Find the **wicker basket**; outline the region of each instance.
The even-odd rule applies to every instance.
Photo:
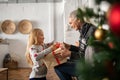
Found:
[[[19,62],[12,60],[8,62],[3,64],[5,68],[15,69],[18,68],[18,63]]]

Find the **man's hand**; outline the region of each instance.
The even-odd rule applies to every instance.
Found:
[[[69,50],[70,49],[70,45],[64,42],[63,41],[63,46],[64,44],[65,48]]]
[[[65,49],[60,50],[58,54],[57,52],[54,56],[57,58],[61,58],[70,57],[71,55],[71,51],[67,50],[69,49],[63,48]]]

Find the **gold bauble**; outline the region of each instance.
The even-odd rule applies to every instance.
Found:
[[[105,33],[105,32],[100,25],[97,30],[96,28],[96,30],[94,34],[94,35],[97,40],[102,41],[104,37]]]
[[[109,80],[109,78],[105,77],[107,78],[103,78],[102,80]]]

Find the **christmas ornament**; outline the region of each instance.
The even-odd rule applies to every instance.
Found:
[[[108,45],[112,50],[114,47],[113,43],[111,42],[109,42]]]
[[[109,16],[108,14],[108,22],[111,30],[115,35],[120,37],[120,3],[115,3],[117,4],[112,5],[109,11],[108,12]]]
[[[102,80],[109,80],[109,78],[105,77],[107,78],[103,78]]]
[[[95,31],[94,35],[96,39],[100,41],[103,40],[105,33],[105,32],[100,25],[96,31]]]

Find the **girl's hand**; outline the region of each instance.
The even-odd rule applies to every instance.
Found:
[[[54,43],[51,47],[52,51],[53,51],[60,47],[60,43],[56,42],[58,43]]]
[[[54,44],[54,41],[51,41],[53,42],[47,43],[47,46],[49,47]]]

